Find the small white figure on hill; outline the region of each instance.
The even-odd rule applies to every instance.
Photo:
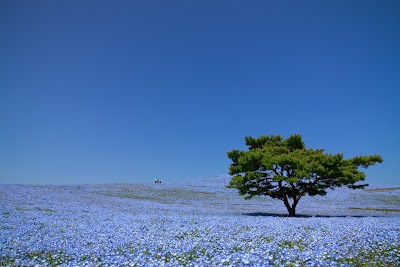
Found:
[[[161,180],[157,179],[156,180],[155,178],[154,183],[161,183]]]

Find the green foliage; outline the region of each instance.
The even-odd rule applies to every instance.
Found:
[[[351,266],[364,267],[373,266],[380,267],[393,266],[398,266],[398,263],[394,257],[392,257],[394,253],[400,250],[400,244],[392,245],[384,243],[377,243],[379,244],[374,244],[373,249],[365,249],[358,251],[356,255],[339,259],[337,261],[340,263],[346,264]]]
[[[293,135],[284,140],[281,136],[270,135],[257,138],[245,137],[245,142],[248,147],[248,151],[232,150],[226,154],[233,161],[229,168],[229,174],[233,176],[228,187],[238,189],[239,194],[244,195],[247,200],[259,194],[282,200],[287,208],[291,216],[295,216],[295,207],[302,196],[307,194],[311,196],[327,194],[326,189],[332,189],[336,187],[347,186],[354,189],[363,188],[368,184],[355,184],[365,179],[365,174],[357,169],[360,167],[365,168],[383,161],[382,157],[378,155],[364,156],[359,156],[349,159],[344,159],[342,154],[326,154],[323,149],[307,149],[300,135]]]

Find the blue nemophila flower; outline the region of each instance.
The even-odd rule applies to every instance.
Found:
[[[400,223],[396,214],[383,214],[379,217],[332,217],[332,215],[348,215],[362,210],[351,210],[353,204],[357,207],[357,195],[350,204],[343,191],[332,192],[335,197],[328,202],[329,209],[323,210],[331,217],[312,217],[314,215],[323,215],[317,209],[325,199],[314,198],[308,204],[303,202],[304,212],[311,217],[289,218],[280,216],[257,216],[260,209],[269,210],[273,214],[278,213],[282,204],[257,199],[246,202],[222,185],[206,181],[202,184],[188,182],[180,185],[166,184],[156,187],[145,185],[30,186],[0,185],[1,200],[0,211],[0,266],[117,266],[316,266],[352,266],[358,263],[373,265],[379,264],[393,266],[400,261]],[[363,205],[374,207],[379,205],[364,194]],[[385,203],[391,204],[391,198],[387,198]],[[392,192],[389,197],[399,197]]]

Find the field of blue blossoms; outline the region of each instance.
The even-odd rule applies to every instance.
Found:
[[[400,266],[400,190],[353,190],[341,188],[329,192],[326,197],[306,197],[300,201],[297,212],[301,216],[294,218],[286,217],[286,210],[282,202],[263,198],[257,198],[247,201],[240,197],[235,190],[224,188],[230,179],[226,175],[178,183],[141,184],[71,185],[66,186],[34,185],[0,185],[0,266]]]

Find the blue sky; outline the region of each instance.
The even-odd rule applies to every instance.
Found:
[[[200,177],[226,174],[230,163],[225,153],[233,148],[244,149],[244,136],[301,134],[308,148],[323,148],[330,153],[344,153],[345,158],[360,155],[381,154],[385,163],[367,169],[367,182],[374,184],[400,185],[398,173],[400,144],[399,102],[400,76],[400,1],[14,1],[2,0],[0,7],[0,183],[30,183],[61,184],[84,183],[144,182],[159,178],[166,182],[193,179]]]

